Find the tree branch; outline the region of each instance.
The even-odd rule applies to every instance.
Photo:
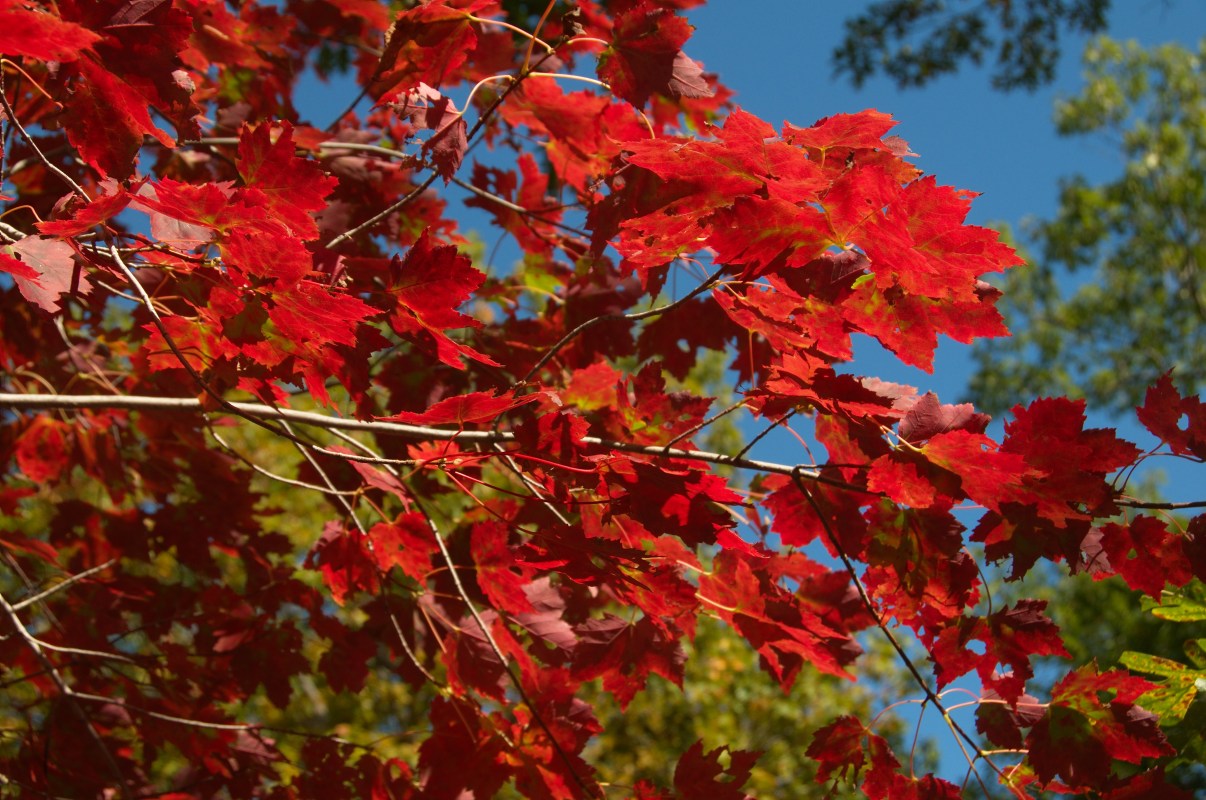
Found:
[[[115,757],[103,740],[88,714],[79,703],[75,692],[43,650],[42,643],[30,633],[18,616],[17,612],[4,596],[0,594],[0,607],[5,613],[17,634],[41,664],[67,702],[80,718],[89,735],[101,752],[108,768],[117,782],[117,789],[122,797],[132,797],[132,791]]]
[[[396,436],[417,440],[435,440],[489,443],[514,441],[514,434],[504,431],[463,431],[379,421],[364,421],[269,406],[256,403],[228,402],[231,412],[223,408],[212,410],[203,408],[201,401],[193,398],[168,398],[140,396],[19,394],[0,393],[0,409],[27,410],[68,409],[124,409],[182,413],[235,414],[239,416],[286,420],[322,428],[367,431],[377,435]],[[799,466],[737,457],[720,453],[645,445],[588,436],[582,439],[583,444],[650,456],[674,458],[726,465],[736,468],[790,476],[798,474],[811,480],[847,486],[825,478],[815,469],[806,469]],[[340,457],[346,454],[330,453]]]

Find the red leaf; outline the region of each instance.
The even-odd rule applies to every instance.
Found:
[[[85,204],[79,205],[76,195],[70,195],[70,217],[66,219],[59,218],[54,220],[36,223],[36,226],[41,233],[66,237],[79,235],[106,221],[122,211],[132,200],[131,194],[119,186],[111,186],[112,191],[95,198]]]
[[[679,642],[645,617],[631,623],[607,613],[602,619],[592,618],[573,628],[578,638],[574,651],[574,676],[583,681],[603,676],[603,689],[612,693],[622,710],[626,709],[634,696],[645,687],[650,674],[657,674],[681,687],[686,655]]]
[[[927,508],[934,505],[939,498],[938,490],[920,470],[918,465],[895,452],[880,458],[873,462],[867,473],[867,488],[872,491],[884,493],[895,502],[915,508]]]
[[[481,326],[476,320],[455,310],[484,281],[484,275],[473,267],[469,259],[459,254],[454,246],[434,244],[429,232],[425,232],[401,260],[395,259],[390,263],[387,291],[394,305],[389,320],[394,331],[434,351],[442,363],[462,369],[461,355],[488,365],[499,366],[495,361],[465,345],[453,341],[443,332],[448,329]]]
[[[1158,382],[1147,390],[1144,405],[1137,409],[1138,418],[1150,432],[1168,444],[1171,450],[1178,455],[1190,454],[1206,460],[1206,405],[1197,397],[1182,397],[1173,384],[1170,372],[1163,375]],[[1188,422],[1183,430],[1179,424],[1184,417]]]
[[[939,186],[931,175],[908,184],[889,205],[886,216],[875,215],[867,227],[867,237],[856,239],[870,260],[880,288],[885,290],[896,287],[911,295],[958,302],[976,302],[977,280],[987,272],[999,272],[1022,263],[1014,251],[999,241],[999,234],[993,230],[962,224],[975,194]]]
[[[33,298],[38,297],[37,293],[42,287],[40,280],[41,274],[32,267],[0,250],[0,271],[12,275],[23,295],[32,302],[38,302]],[[31,294],[27,294],[25,288],[28,284]]]
[[[1165,521],[1147,516],[1139,516],[1127,524],[1108,523],[1100,529],[1099,545],[1109,561],[1103,566],[1099,557],[1093,562],[1099,569],[1095,571],[1095,578],[1103,578],[1114,572],[1122,576],[1131,588],[1142,591],[1158,601],[1166,585],[1185,586],[1195,575],[1184,545],[1185,539],[1171,529]]]
[[[70,468],[71,449],[68,438],[71,434],[71,426],[64,422],[45,416],[37,416],[17,439],[15,445],[16,464],[28,479],[37,483],[49,483],[55,481],[64,471]]]
[[[425,518],[419,512],[408,512],[400,515],[391,522],[378,523],[369,532],[369,538],[372,542],[372,557],[377,566],[384,572],[396,566],[406,575],[421,584],[425,584],[431,572],[433,554],[439,550],[433,533]]]
[[[435,133],[423,143],[423,150],[435,165],[437,173],[448,183],[461,164],[467,148],[467,125],[451,100],[422,82],[418,87],[406,93],[401,101],[390,105],[399,116],[410,121],[416,128],[427,128]]]
[[[539,399],[539,394],[531,394],[518,397],[504,395],[496,396],[488,392],[474,392],[469,394],[446,398],[436,403],[421,413],[403,412],[387,417],[378,417],[381,421],[397,422],[416,425],[428,425],[455,424],[462,429],[466,424],[491,422],[504,413]]]
[[[825,673],[852,678],[844,667],[862,651],[848,635],[827,625],[798,598],[782,589],[763,572],[765,565],[743,557],[734,550],[723,550],[716,557],[711,575],[701,576],[699,594],[706,604],[750,642],[762,659],[763,666],[776,677],[785,690],[789,690],[805,661]]]
[[[531,612],[533,608],[523,589],[531,581],[530,570],[514,571],[518,565],[514,555],[508,546],[508,527],[500,521],[493,520],[475,524],[470,532],[470,549],[476,569],[477,583],[494,608],[512,614]]]
[[[1133,703],[1139,696],[1155,687],[1152,683],[1119,670],[1098,673],[1094,663],[1072,671],[1054,687],[1047,713],[1034,726],[1026,741],[1029,761],[1041,781],[1048,782],[1057,777],[1074,789],[1105,789],[1111,784],[1111,762],[1116,760],[1136,765],[1146,758],[1169,755],[1175,752],[1158,726],[1156,717]],[[1113,694],[1113,699],[1102,699]]]
[[[300,353],[312,355],[331,344],[354,345],[357,340],[356,330],[359,324],[380,312],[353,296],[334,292],[315,283],[301,282],[291,291],[279,291],[274,296],[274,303],[267,313],[282,335],[292,343]]]
[[[742,497],[728,489],[726,479],[691,466],[679,468],[665,464],[655,465],[632,460],[618,455],[605,461],[601,459],[603,492],[610,498],[611,513],[626,515],[638,521],[652,533],[677,536],[689,545],[714,543],[718,532],[735,524],[731,517],[722,511],[720,506],[742,502]]]
[[[702,740],[696,741],[679,760],[674,773],[674,788],[683,798],[708,798],[712,800],[751,800],[740,788],[750,779],[753,767],[761,755],[758,751],[730,751],[727,746],[716,748],[704,754]],[[721,755],[729,752],[729,765],[726,769],[720,763]],[[720,780],[722,776],[727,780]]]
[[[58,312],[62,303],[61,295],[77,290],[82,294],[88,294],[92,288],[85,275],[78,271],[79,266],[74,259],[75,252],[71,246],[61,239],[38,236],[28,236],[9,247],[21,260],[24,269],[13,265],[13,261],[6,257],[0,260],[0,267],[14,275],[18,288],[26,299],[50,313]],[[33,272],[36,277],[29,277],[29,271]]]
[[[326,523],[322,534],[306,557],[305,566],[311,569],[319,569],[334,601],[343,606],[348,595],[358,591],[375,592],[378,587],[378,570],[373,558],[366,548],[364,536],[355,530],[347,530],[340,522],[333,521]]]
[[[65,116],[65,123],[68,139],[84,161],[102,175],[122,179],[131,175],[135,167],[134,160],[147,134],[169,149],[175,145],[174,139],[155,125],[150,117],[147,99],[121,78],[87,57],[74,63],[80,77]]]
[[[130,206],[149,215],[152,235],[167,246],[186,251],[207,244],[213,240],[221,217],[234,192],[229,183],[208,183],[196,185],[164,179],[158,182],[143,184]]]
[[[39,8],[29,8],[18,0],[8,0],[0,13],[0,52],[10,56],[26,56],[48,62],[70,62],[79,59],[84,52],[101,39],[97,34],[75,23],[62,20],[55,14],[44,11]]]
[[[883,135],[897,124],[890,115],[871,109],[854,114],[838,114],[821,119],[808,128],[799,128],[788,124],[784,126],[784,138],[794,145],[808,149],[816,150],[820,154],[829,155],[830,151],[838,151],[839,161],[846,151],[860,149],[885,149]]]
[[[863,743],[864,737],[873,736],[858,719],[852,716],[842,716],[816,731],[806,752],[808,756],[819,763],[816,779],[817,783],[825,783],[831,780],[854,784],[866,763],[866,749]]]
[[[609,84],[616,95],[638,106],[644,105],[653,94],[691,98],[710,97],[714,92],[703,77],[701,66],[686,56],[681,49],[693,30],[686,19],[664,9],[656,8],[646,0],[640,0],[631,7],[615,15],[611,45],[598,59],[598,76]]]
[[[975,412],[974,407],[969,403],[954,405],[942,405],[934,392],[927,392],[914,403],[901,422],[898,430],[900,437],[914,444],[919,444],[935,435],[954,430],[965,430],[976,435],[984,432],[991,418],[987,415]]]
[[[963,494],[992,510],[999,510],[1002,503],[1028,501],[1032,496],[1026,489],[1025,477],[1039,475],[1036,470],[1030,468],[1022,456],[1005,452],[986,436],[961,429],[934,435],[920,450],[930,462],[958,476]]]
[[[1014,703],[1022,696],[1024,684],[1034,673],[1029,661],[1032,656],[1069,656],[1055,624],[1044,613],[1047,604],[1046,600],[1021,600],[1012,607],[1007,606],[985,617],[963,617],[956,624],[942,630],[930,648],[939,689],[974,668],[984,684],[991,687],[1008,702]],[[983,642],[983,654],[968,647],[971,641]],[[996,673],[997,664],[1003,664],[1010,668],[1003,676]]]
[[[291,126],[285,122],[279,131],[269,124],[261,124],[254,129],[244,128],[240,136],[236,164],[245,184],[263,193],[265,207],[271,216],[285,223],[293,235],[303,239],[315,239],[318,235],[318,228],[311,214],[325,208],[327,204],[324,199],[337,186],[338,180],[326,175],[317,162],[296,156]]]
[[[997,692],[989,688],[984,691],[982,699],[976,710],[976,729],[989,738],[992,743],[1004,748],[1019,749],[1023,748],[1023,730],[1031,727],[1045,714],[1045,705],[1030,695],[1024,694],[1011,703],[1005,702]]]
[[[386,45],[379,62],[373,86],[384,101],[392,99],[396,93],[388,90],[397,87],[406,90],[424,83],[434,87],[456,83],[457,72],[477,46],[478,36],[470,15],[491,5],[491,0],[474,0],[453,6],[442,0],[437,0],[401,12],[387,34]]]

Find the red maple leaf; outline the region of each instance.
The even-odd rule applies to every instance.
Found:
[[[976,729],[987,737],[992,742],[1002,748],[1023,748],[1023,730],[1031,727],[1043,716],[1046,706],[1030,695],[1023,694],[1011,702],[1007,702],[992,688],[984,688],[981,704],[976,708]]]
[[[121,212],[133,199],[130,192],[119,186],[109,185],[110,191],[81,204],[77,195],[69,195],[61,210],[56,205],[56,219],[35,224],[42,234],[58,236],[74,236],[88,231]],[[132,190],[137,191],[140,185],[135,185]]]
[[[374,93],[384,101],[393,100],[399,91],[405,91],[424,83],[437,88],[454,82],[458,71],[477,47],[478,35],[471,15],[491,5],[492,0],[474,0],[453,5],[443,0],[437,0],[401,12],[387,33],[385,48],[381,55],[373,80]]]
[[[72,428],[67,423],[44,416],[37,416],[17,439],[14,447],[17,466],[28,479],[36,483],[43,483],[54,480],[68,468],[71,451]]]
[[[1041,781],[1048,782],[1058,777],[1072,789],[1112,789],[1112,764],[1115,760],[1138,765],[1142,760],[1175,752],[1160,729],[1156,717],[1135,704],[1135,699],[1156,686],[1144,679],[1116,670],[1099,673],[1093,663],[1070,672],[1055,686],[1045,715],[1035,723],[1025,743],[1029,751],[1029,761]]]
[[[653,94],[687,98],[710,97],[714,92],[703,77],[702,67],[684,54],[680,48],[690,36],[692,28],[686,19],[645,0],[639,0],[630,7],[616,14],[609,46],[598,58],[598,76],[609,84],[614,94],[638,106],[644,105]]]
[[[262,192],[262,201],[269,214],[284,223],[295,236],[304,239],[316,238],[319,230],[311,214],[326,208],[325,198],[337,186],[338,180],[326,175],[316,162],[296,156],[292,127],[286,123],[278,130],[273,125],[261,124],[253,129],[245,128],[240,134],[236,164],[246,185]]]
[[[493,607],[511,614],[530,612],[533,608],[524,591],[524,587],[530,583],[532,570],[519,564],[508,544],[508,527],[498,519],[474,524],[470,534],[470,549],[476,568],[475,572],[478,585]]]
[[[930,648],[939,689],[972,669],[976,670],[983,684],[990,687],[1008,702],[1015,703],[1022,696],[1025,682],[1034,675],[1029,659],[1033,656],[1069,656],[1055,624],[1044,613],[1047,603],[1042,600],[1021,600],[1012,607],[1006,606],[985,617],[963,617],[939,633]],[[968,646],[973,640],[983,643],[983,654]],[[996,671],[998,663],[1010,668],[1002,674]]]
[[[425,232],[401,260],[396,258],[390,262],[386,291],[391,305],[389,323],[394,331],[435,352],[440,361],[450,366],[463,368],[460,355],[490,366],[499,366],[497,362],[468,346],[454,341],[445,334],[448,329],[481,327],[477,320],[455,310],[484,281],[484,275],[473,267],[469,259],[459,254],[454,246],[435,244],[429,232]]]
[[[1126,524],[1108,523],[1099,529],[1098,545],[1106,558],[1105,563],[1099,555],[1094,561],[1094,579],[1102,579],[1114,573],[1121,575],[1131,588],[1142,591],[1158,601],[1166,585],[1185,586],[1195,575],[1185,547],[1186,538],[1172,530],[1166,522],[1156,518],[1142,515]]]
[[[508,395],[496,396],[488,392],[474,392],[469,394],[450,397],[439,401],[422,413],[403,412],[387,417],[380,417],[381,420],[417,425],[455,424],[459,427],[474,423],[491,422],[504,413],[539,399],[539,394],[530,394],[517,397]]]
[[[452,100],[421,82],[418,87],[405,93],[399,101],[390,104],[396,113],[415,127],[421,129],[429,129],[434,132],[423,144],[423,150],[431,160],[440,176],[448,183],[461,164],[468,145],[466,137],[467,127],[462,113],[458,112]]]
[[[0,251],[0,269],[13,275],[19,290],[26,299],[49,313],[58,313],[62,303],[61,295],[76,292],[87,294],[93,289],[75,258],[75,252],[71,245],[60,239],[40,236],[28,236],[7,247],[20,261]]]
[[[845,668],[862,650],[845,633],[830,627],[795,597],[771,582],[753,560],[730,549],[721,551],[714,561],[712,574],[700,577],[700,597],[751,644],[761,657],[763,665],[786,690],[790,688],[805,661],[825,673],[851,678]]]
[[[69,62],[77,60],[102,38],[94,32],[73,22],[63,20],[58,15],[16,0],[6,0],[0,12],[0,52],[13,56],[26,56],[43,61],[58,62]]]
[[[984,432],[990,420],[988,415],[977,413],[970,403],[951,405],[941,404],[936,394],[928,392],[913,403],[901,421],[898,431],[901,438],[918,445],[935,435],[954,430],[965,430],[976,434]]]
[[[1174,453],[1181,455],[1191,454],[1202,459],[1206,459],[1206,405],[1197,397],[1182,397],[1175,387],[1170,372],[1165,374],[1147,390],[1144,404],[1137,409],[1138,418],[1151,433],[1167,443]],[[1181,419],[1186,419],[1186,428],[1181,427]]]
[[[366,538],[356,530],[349,530],[336,520],[325,524],[322,534],[306,557],[305,565],[312,569],[319,569],[334,601],[342,606],[347,597],[354,592],[375,592],[378,587],[378,568],[366,545]]]
[[[751,777],[752,770],[762,752],[752,751],[730,751],[727,746],[717,747],[704,754],[702,739],[696,741],[680,758],[674,773],[674,789],[684,798],[710,798],[714,800],[752,800],[741,788]],[[728,753],[728,767],[722,766],[721,760],[724,753]]]
[[[678,641],[645,616],[632,623],[606,613],[603,618],[591,618],[573,628],[578,640],[574,650],[574,675],[583,681],[602,676],[604,690],[611,692],[622,709],[626,709],[635,695],[644,688],[651,673],[659,675],[681,687],[686,654]]]
[[[409,512],[400,515],[390,522],[379,523],[369,530],[369,538],[372,543],[372,558],[383,573],[396,566],[406,575],[420,584],[425,583],[432,569],[432,559],[438,548],[434,535],[424,516],[417,512]]]
[[[166,147],[174,147],[175,140],[154,124],[148,111],[148,100],[122,78],[89,58],[84,58],[72,63],[72,69],[79,77],[65,115],[65,123],[68,139],[84,161],[102,175],[121,179],[132,175],[136,155],[142,146],[144,136],[150,135]]]

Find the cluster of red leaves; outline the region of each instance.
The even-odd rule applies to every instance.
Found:
[[[579,690],[593,680],[625,707],[653,676],[682,685],[685,648],[701,613],[727,621],[786,690],[805,668],[858,679],[860,630],[908,630],[928,651],[937,688],[974,671],[986,690],[976,726],[993,744],[1029,753],[1006,778],[1016,793],[1047,787],[1125,798],[1163,786],[1158,760],[1171,751],[1153,716],[1135,702],[1152,684],[1121,671],[1073,670],[1044,705],[1026,693],[1034,658],[1067,652],[1041,601],[986,605],[970,540],[1018,579],[1043,559],[1122,578],[1148,594],[1206,576],[1203,518],[1182,533],[1149,516],[1118,522],[1120,492],[1110,477],[1141,456],[1111,431],[1086,429],[1083,404],[1049,398],[1016,409],[1000,443],[974,409],[845,371],[853,333],[874,337],[906,363],[930,369],[939,333],[960,341],[1006,334],[984,275],[1019,263],[993,232],[963,224],[972,196],[920,174],[887,115],[871,110],[778,129],[726,103],[726,91],[685,53],[688,0],[581,1],[573,14],[541,18],[538,41],[515,33],[536,20],[507,15],[494,0],[431,0],[395,13],[375,0],[0,2],[7,185],[0,305],[5,394],[93,395],[94,410],[17,414],[3,418],[0,547],[5,572],[1,648],[7,682],[26,692],[4,712],[19,721],[0,748],[0,773],[31,796],[490,797],[508,782],[532,798],[600,797],[607,770],[582,758],[600,724]],[[276,496],[251,489],[251,467],[274,467],[227,444],[204,417],[154,410],[158,398],[199,398],[190,408],[238,414],[228,401],[249,396],[271,405],[327,408],[327,422],[303,432],[270,419],[261,435],[309,448],[299,480],[328,498],[331,520],[301,541],[278,528]],[[832,465],[793,470],[695,450],[712,400],[666,386],[688,376],[705,351],[728,353],[751,412],[773,423],[792,413],[810,416]],[[382,670],[425,701],[420,737],[403,756],[273,720],[296,719],[300,686],[355,694]],[[903,769],[886,741],[849,716],[820,731],[810,748],[822,780],[849,780],[871,797],[958,797],[957,786]],[[668,786],[635,785],[636,798],[740,798],[757,756],[697,745],[684,754]],[[487,278],[458,247],[467,244],[434,184],[461,184],[523,254],[511,272]],[[323,130],[301,121],[291,101],[299,72],[315,60],[354,71],[367,98]],[[1177,455],[1206,458],[1204,407],[1164,379],[1150,393],[1139,419]],[[336,406],[368,424],[372,445],[333,446]],[[593,59],[598,91],[565,91],[558,77]],[[647,313],[674,274],[693,276],[698,290]],[[713,469],[725,461],[765,472],[744,490]],[[464,165],[477,141],[514,156],[515,170],[494,157]],[[42,581],[96,569],[33,603]],[[986,510],[970,533],[955,510],[968,502]]]

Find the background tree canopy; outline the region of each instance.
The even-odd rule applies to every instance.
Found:
[[[1116,149],[1123,174],[1100,186],[1073,175],[1062,182],[1059,210],[1053,219],[1024,221],[1018,237],[1032,266],[1014,272],[1004,283],[1003,308],[1014,336],[975,347],[978,368],[970,386],[976,405],[998,414],[1023,397],[1056,394],[1087,397],[1094,406],[1123,414],[1141,403],[1147,386],[1171,367],[1176,383],[1190,393],[1198,390],[1206,379],[1206,105],[1206,39],[1196,53],[1171,44],[1148,51],[1133,44],[1099,38],[1085,51],[1086,84],[1079,94],[1057,104],[1056,123],[1062,136],[1091,137]]]
[[[979,65],[991,56],[995,60],[991,82],[997,90],[1033,89],[1052,80],[1062,47],[1061,39],[1071,33],[1097,33],[1105,28],[1110,0],[912,0],[880,0],[846,22],[846,38],[834,49],[833,58],[836,74],[849,77],[857,87],[880,71],[902,87],[920,87],[969,63]]]

